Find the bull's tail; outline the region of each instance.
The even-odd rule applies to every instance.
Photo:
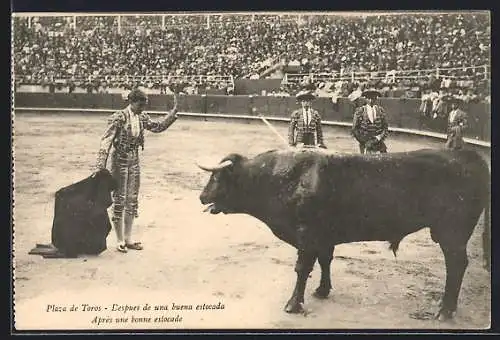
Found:
[[[491,219],[490,221],[491,215],[490,216],[491,206],[491,201],[489,198],[484,210],[484,218],[482,239],[483,249],[483,266],[487,271],[491,272]]]

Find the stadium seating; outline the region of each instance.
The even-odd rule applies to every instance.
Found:
[[[284,72],[294,69],[296,74],[328,74],[327,78],[316,77],[317,83],[345,78],[347,82],[387,88],[391,91],[421,89],[429,83],[429,73],[436,74],[446,88],[473,89],[484,96],[489,96],[490,33],[490,20],[487,13],[478,13],[381,15],[359,16],[321,15],[253,15],[249,14],[189,15],[80,16],[14,17],[14,72],[18,83],[78,87],[93,91],[105,88],[126,88],[138,83],[147,87],[160,89],[166,81],[170,87],[195,87],[200,94],[209,86],[230,94],[234,79],[255,78],[274,65],[281,63]],[[298,86],[291,75],[284,84],[289,86],[288,91],[293,91]],[[220,80],[200,81],[211,76]],[[191,80],[192,75],[202,76]]]

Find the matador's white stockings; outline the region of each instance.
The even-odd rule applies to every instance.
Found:
[[[133,222],[134,220],[134,215],[127,213],[125,213],[124,226],[124,231],[125,243],[128,244],[132,244],[133,242],[131,238]]]
[[[113,221],[113,225],[116,233],[117,241],[118,245],[132,244],[133,242],[131,238],[133,222],[135,217],[131,214],[125,213],[124,217],[117,219]]]

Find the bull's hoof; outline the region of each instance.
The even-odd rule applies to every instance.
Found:
[[[448,321],[452,319],[453,319],[455,312],[452,311],[447,309],[441,308],[435,315],[435,319],[439,320],[440,321]]]
[[[316,298],[321,299],[325,299],[328,297],[330,290],[331,289],[325,288],[320,286],[320,287],[317,288],[312,295]]]
[[[284,309],[286,313],[291,313],[295,314],[304,313],[303,303],[300,303],[293,299],[289,300]]]

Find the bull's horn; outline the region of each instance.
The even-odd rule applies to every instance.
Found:
[[[220,170],[227,167],[232,165],[234,163],[230,160],[225,160],[227,161],[222,162],[215,166],[205,166],[198,164],[197,165],[203,170],[212,172],[215,171]]]

